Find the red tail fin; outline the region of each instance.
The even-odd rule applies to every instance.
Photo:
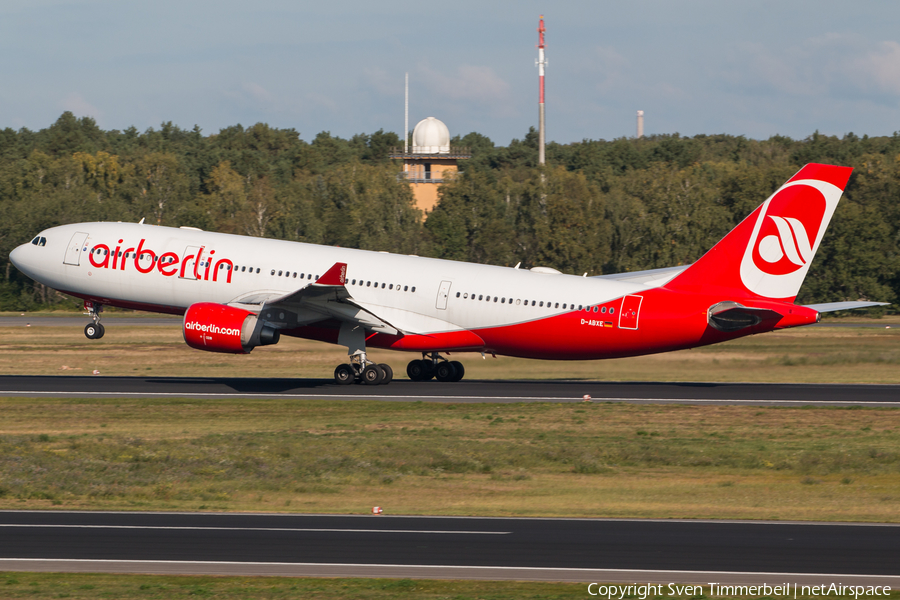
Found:
[[[722,292],[733,298],[761,297],[792,302],[796,296],[850,176],[852,168],[811,163],[804,167],[699,260],[666,285],[667,289],[694,292]]]

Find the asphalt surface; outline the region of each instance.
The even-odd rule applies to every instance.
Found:
[[[37,567],[45,561],[52,565],[82,562],[96,568],[119,564],[152,565],[156,572],[167,572],[167,567],[199,571],[219,565],[226,572],[255,572],[275,565],[309,574],[330,574],[339,565],[347,573],[383,574],[401,568],[425,577],[441,571],[458,578],[530,572],[530,578],[607,581],[612,573],[627,573],[635,581],[654,576],[674,582],[692,573],[705,573],[703,582],[745,580],[751,574],[770,582],[810,580],[809,575],[839,575],[847,582],[860,579],[900,582],[900,525],[852,524],[564,519],[501,519],[495,518],[149,513],[0,512],[0,569],[11,570],[11,566]]]
[[[456,403],[581,402],[586,394],[595,402],[607,401],[645,403],[720,404],[798,406],[808,405],[900,407],[900,385],[799,384],[719,383],[669,383],[530,380],[524,381],[464,381],[456,383],[420,382],[398,379],[388,385],[370,386],[361,385],[339,386],[330,379],[243,378],[108,377],[100,376],[0,376],[0,397],[182,397],[200,399],[241,398],[318,399],[451,402]]]

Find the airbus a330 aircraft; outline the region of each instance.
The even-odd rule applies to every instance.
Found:
[[[885,304],[863,301],[801,306],[793,303],[850,175],[851,168],[809,163],[693,265],[595,277],[574,276],[539,267],[527,270],[207,232],[187,227],[173,228],[130,223],[81,223],[50,228],[12,251],[9,258],[21,272],[49,287],[83,299],[93,321],[84,330],[91,340],[104,336],[100,315],[103,305],[183,315],[183,336],[189,347],[214,352],[249,353],[254,347],[278,343],[281,334],[346,345],[350,361],[334,369],[336,383],[386,384],[394,377],[391,367],[368,360],[366,348],[382,348],[421,353],[423,358],[409,362],[406,373],[413,380],[459,381],[465,373],[462,363],[444,358],[440,353],[477,352],[540,359],[595,359],[632,356],[701,346],[757,333],[815,323],[822,312]]]

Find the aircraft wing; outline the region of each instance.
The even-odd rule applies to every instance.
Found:
[[[594,278],[599,278],[646,285],[648,287],[657,287],[663,285],[688,268],[691,265],[681,265],[683,266],[669,267],[640,271],[594,276]]]
[[[281,292],[263,290],[243,295],[229,302],[230,306],[238,307],[257,313],[274,326],[283,329],[288,329],[333,319],[354,325],[361,325],[371,330],[392,335],[409,332],[401,330],[375,314],[371,310],[355,302],[346,286],[346,263],[336,263],[327,272],[314,282],[288,294]]]

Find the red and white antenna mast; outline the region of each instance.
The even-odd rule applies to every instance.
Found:
[[[538,31],[539,35],[538,56],[536,63],[539,70],[539,151],[538,161],[540,165],[545,164],[545,103],[544,92],[545,88],[544,84],[545,68],[547,62],[544,55],[545,43],[544,36],[545,30],[543,16],[541,14]]]

